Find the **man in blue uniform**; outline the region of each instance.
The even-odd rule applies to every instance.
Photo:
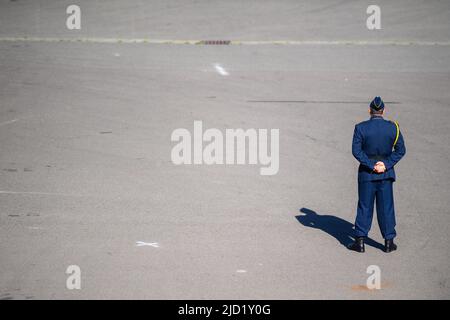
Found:
[[[365,252],[364,240],[368,235],[372,222],[374,203],[376,201],[377,219],[382,235],[385,240],[385,252],[390,252],[398,249],[393,240],[396,236],[395,225],[395,218],[393,192],[393,183],[395,179],[394,165],[405,155],[406,151],[402,134],[397,123],[383,119],[384,103],[380,97],[375,97],[370,104],[370,119],[355,125],[352,147],[352,154],[360,163],[358,171],[358,198],[357,215],[355,223],[355,241],[347,248],[359,252]]]

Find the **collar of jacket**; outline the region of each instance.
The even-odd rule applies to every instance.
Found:
[[[379,115],[371,115],[370,120],[377,119],[383,119],[383,116]]]

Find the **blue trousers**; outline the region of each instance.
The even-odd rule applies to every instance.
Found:
[[[386,179],[388,180],[364,181],[358,182],[358,195],[359,197],[357,211],[357,215],[355,223],[355,232],[357,237],[367,237],[371,227],[373,215],[374,203],[376,201],[377,216],[378,224],[383,238],[387,240],[395,238],[396,234],[395,227],[396,224],[395,217],[393,191],[393,179]]]

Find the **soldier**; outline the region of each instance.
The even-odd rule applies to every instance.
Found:
[[[369,106],[370,119],[355,125],[352,147],[352,154],[360,163],[358,171],[358,199],[357,214],[355,224],[355,241],[347,247],[351,250],[365,252],[364,240],[368,235],[372,222],[374,203],[376,201],[377,218],[381,233],[385,241],[384,252],[390,252],[397,249],[394,239],[396,235],[395,226],[395,218],[393,192],[393,183],[395,179],[394,166],[406,153],[403,137],[396,122],[388,121],[383,118],[384,108],[384,103],[380,97],[375,97]]]

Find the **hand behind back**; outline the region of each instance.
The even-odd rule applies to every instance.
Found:
[[[378,161],[375,166],[374,169],[375,172],[378,173],[382,173],[386,171],[386,169],[385,165],[382,161]]]

